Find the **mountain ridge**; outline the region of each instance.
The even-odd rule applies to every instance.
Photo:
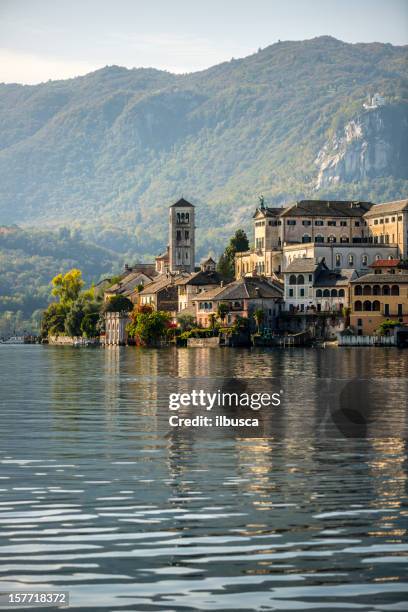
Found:
[[[0,84],[0,222],[54,227],[79,224],[87,231],[114,225],[132,232],[140,242],[135,254],[150,252],[157,239],[166,240],[166,221],[162,210],[183,193],[198,204],[198,219],[206,244],[215,247],[231,226],[231,214],[236,222],[244,221],[260,192],[273,204],[284,204],[287,200],[315,196],[381,200],[402,197],[406,191],[408,176],[394,178],[391,167],[366,182],[345,182],[316,191],[316,156],[334,134],[356,115],[369,94],[381,91],[391,103],[398,101],[407,115],[408,93],[406,73],[408,47],[377,43],[345,43],[332,37],[324,36],[304,41],[283,41],[268,46],[249,56],[225,62],[194,73],[176,74],[151,68],[104,67],[81,77],[32,85]]]

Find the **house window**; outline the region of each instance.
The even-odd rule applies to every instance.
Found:
[[[181,240],[181,230],[177,230],[176,233],[176,240],[179,241]]]
[[[349,266],[355,265],[354,264],[354,255],[350,254],[348,256],[348,262]]]
[[[374,221],[374,225],[378,225],[378,219],[375,219]]]
[[[303,285],[305,284],[304,277],[303,275],[298,275],[297,280],[297,284],[299,285]]]
[[[309,274],[309,282],[312,282],[312,276],[313,275]]]
[[[323,226],[324,224],[323,220],[315,220],[315,226]]]
[[[341,267],[342,259],[341,255],[340,254],[336,254],[335,257],[335,267]]]
[[[324,241],[324,237],[321,235],[316,235],[315,238],[315,242],[318,243],[323,243]]]
[[[304,297],[305,293],[305,291],[302,287],[300,290],[300,297]]]
[[[311,221],[309,220],[303,220],[302,223],[303,226],[309,226],[311,225]]]
[[[347,226],[347,221],[340,221],[340,226],[345,227]]]
[[[360,222],[359,221],[355,221],[355,227],[359,227],[360,226]]]
[[[188,240],[189,238],[189,230],[185,230],[184,235],[185,233],[185,239]]]
[[[367,266],[368,264],[368,256],[364,254],[361,259],[362,266]]]
[[[402,215],[400,216],[398,216],[398,221],[402,221],[403,219]]]
[[[321,298],[322,296],[322,291],[321,289],[317,289],[316,294],[316,298]]]
[[[389,311],[389,304],[384,304],[384,314],[385,316],[389,316],[390,312]]]
[[[287,225],[293,226],[296,225],[296,220],[294,220],[288,219],[287,221]]]
[[[328,222],[328,226],[336,226],[336,221],[334,220],[329,220]]]
[[[289,290],[289,297],[293,297],[294,293],[293,289],[291,287]]]
[[[385,219],[385,223],[389,223],[389,219],[387,216]]]
[[[398,316],[402,316],[403,314],[403,306],[402,304],[398,304],[397,306],[398,310],[398,313],[397,311]]]
[[[335,243],[336,241],[336,237],[334,235],[330,235],[328,238],[328,242],[331,243]]]
[[[302,237],[302,243],[310,243],[311,241],[311,236],[308,234],[304,234]]]
[[[340,241],[342,243],[348,243],[349,241],[349,240],[348,236],[343,236],[345,235],[341,236]]]

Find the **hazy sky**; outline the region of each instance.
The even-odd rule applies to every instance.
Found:
[[[400,45],[408,43],[408,0],[114,0],[0,0],[0,82],[35,83],[50,79],[66,78],[83,74],[106,65],[116,64],[128,67],[150,66],[175,72],[188,72],[202,69],[231,58],[244,56],[279,40],[299,40],[327,34],[348,42],[382,41]]]

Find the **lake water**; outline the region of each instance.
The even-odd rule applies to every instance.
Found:
[[[315,610],[399,611],[408,609],[407,384],[407,352],[392,348],[256,350],[222,349],[179,349],[147,350],[133,348],[85,349],[44,346],[0,346],[1,416],[0,443],[0,591],[70,591],[71,610],[233,610]],[[256,430],[227,428],[170,428],[168,395],[185,384],[202,388],[272,389],[284,392],[280,408],[259,411],[260,425]]]

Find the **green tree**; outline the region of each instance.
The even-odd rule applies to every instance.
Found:
[[[229,311],[229,308],[227,304],[223,302],[222,302],[218,304],[217,309],[217,315],[223,323]]]
[[[134,306],[130,299],[124,296],[120,295],[114,295],[107,300],[106,300],[103,306],[103,312],[128,312],[132,311]]]
[[[195,325],[195,317],[192,315],[185,314],[181,314],[177,316],[177,318],[178,324],[181,331],[183,332],[191,330]]]
[[[210,328],[212,330],[214,330],[216,323],[216,315],[213,313],[212,312],[209,316]]]
[[[257,332],[259,333],[260,332],[260,328],[264,320],[265,315],[264,311],[260,308],[259,308],[254,311],[253,316],[255,320],[257,328]]]
[[[230,241],[224,252],[220,258],[217,267],[217,271],[222,275],[225,280],[232,280],[235,275],[235,254],[238,252],[243,252],[249,250],[249,242],[246,234],[244,230],[238,229],[230,240]]]
[[[40,333],[42,338],[46,338],[49,335],[62,335],[65,331],[65,319],[67,314],[67,310],[65,306],[59,303],[51,303],[44,312],[42,317]]]
[[[128,332],[129,336],[135,338],[139,344],[144,345],[154,344],[165,337],[170,324],[171,318],[169,313],[162,311],[142,312],[135,310],[131,316],[131,322],[128,326]]]
[[[79,299],[75,302],[74,302],[68,311],[65,320],[65,324],[64,326],[66,334],[71,337],[76,337],[82,335],[82,330],[81,328],[82,322],[85,316],[84,305],[83,301]]]
[[[52,279],[52,286],[53,284],[52,294],[59,298],[61,304],[69,306],[77,300],[84,283],[81,271],[75,268],[64,274],[59,274]]]
[[[99,321],[99,312],[87,312],[84,316],[81,322],[80,328],[81,334],[87,338],[94,338],[98,336],[100,332],[98,325]]]

